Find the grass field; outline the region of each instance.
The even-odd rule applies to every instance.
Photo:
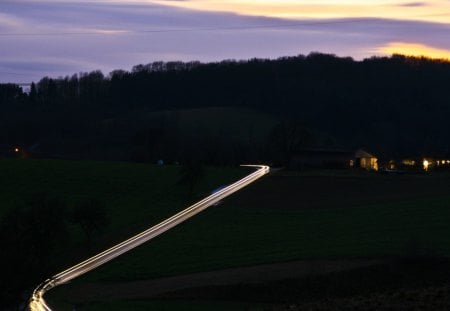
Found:
[[[421,255],[450,256],[450,176],[445,174],[386,176],[361,172],[336,171],[332,172],[285,173],[281,171],[266,178],[215,207],[211,208],[184,224],[80,279],[76,283],[97,281],[108,282],[144,279],[195,272],[266,263],[310,259],[393,258]],[[14,206],[24,195],[45,191],[61,196],[70,203],[80,199],[94,196],[106,204],[111,218],[111,224],[97,245],[108,245],[144,228],[185,207],[189,200],[183,187],[177,184],[179,167],[158,167],[149,165],[111,162],[88,162],[39,160],[25,161],[1,160],[0,191],[1,206],[0,213]],[[197,193],[198,197],[247,173],[239,168],[210,168]]]
[[[383,206],[373,206],[340,210],[301,211],[289,212],[257,211],[253,212],[241,211],[237,208],[226,211],[216,209],[206,213],[182,227],[178,228],[106,266],[88,276],[89,280],[127,280],[142,279],[229,267],[290,260],[327,258],[361,258],[396,256],[406,256],[415,252],[432,252],[436,254],[450,254],[450,230],[448,226],[450,219],[450,212],[447,200],[434,200],[400,203]],[[376,213],[371,212],[376,208]]]
[[[450,219],[450,197],[445,190],[449,184],[449,176],[379,176],[362,174],[338,176],[285,176],[277,174],[242,192],[229,201],[211,209],[124,258],[131,270],[136,272],[130,275],[125,268],[118,275],[113,264],[95,276],[102,279],[136,279],[136,274],[144,278],[183,272],[198,271],[197,264],[204,269],[215,269],[225,265],[238,265],[272,261],[309,258],[362,257],[398,255],[413,243],[440,252],[448,253],[450,244],[447,224]],[[46,161],[26,161],[2,160],[2,166],[0,199],[4,202],[1,209],[6,209],[26,195],[43,191],[54,193],[71,202],[81,198],[96,197],[107,205],[111,220],[108,232],[121,232],[128,233],[135,228],[150,225],[186,206],[186,198],[181,187],[177,185],[178,167],[158,167],[150,165],[106,162]],[[219,185],[232,181],[245,172],[235,169],[211,169],[200,188],[199,193],[206,193]],[[147,267],[147,255],[157,263]]]
[[[354,176],[331,176],[319,177],[311,176],[295,178],[276,175],[269,177],[218,206],[206,211],[190,221],[89,275],[87,279],[108,281],[144,279],[162,276],[271,262],[307,259],[374,258],[410,255],[421,251],[438,255],[450,255],[450,196],[443,190],[449,183],[448,176],[401,176],[402,181],[395,176],[362,175]],[[379,195],[378,191],[389,191],[395,184],[398,188],[396,193]],[[335,187],[327,196],[324,185]],[[443,191],[440,196],[434,192]],[[426,186],[421,192],[416,191]]]
[[[221,185],[227,184],[246,174],[248,170],[241,168],[206,168],[204,177],[196,188],[196,193],[190,197],[185,186],[178,183],[180,167],[176,166],[159,166],[144,164],[113,162],[68,161],[56,160],[11,160],[1,159],[0,164],[0,199],[2,203],[0,207],[0,216],[10,209],[22,205],[25,199],[38,193],[46,193],[59,197],[70,206],[83,199],[97,199],[105,205],[110,223],[102,234],[100,238],[96,239],[95,248],[100,249],[122,240],[152,225],[184,208],[190,203]],[[87,256],[82,233],[74,225],[69,225],[76,248],[74,252],[66,253],[68,262],[64,266],[81,259]]]

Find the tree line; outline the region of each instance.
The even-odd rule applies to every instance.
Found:
[[[275,139],[299,141],[297,145],[288,148],[355,148],[364,147],[374,152],[389,155],[448,153],[450,126],[447,118],[450,114],[450,90],[447,85],[450,80],[450,63],[446,61],[395,55],[388,57],[374,57],[359,61],[327,54],[313,53],[306,56],[301,55],[276,59],[252,59],[244,61],[227,60],[213,63],[187,62],[157,62],[134,66],[131,71],[116,70],[107,75],[97,71],[54,79],[47,77],[32,85],[29,94],[14,85],[0,85],[1,133],[0,144],[45,142],[53,153],[82,157],[75,150],[92,150],[82,156],[124,159],[181,159],[180,153],[190,146],[202,146],[218,138],[198,134],[185,145],[177,138],[182,132],[174,117],[164,118],[150,117],[138,127],[132,118],[159,111],[172,111],[218,107],[243,108],[269,115],[279,122],[273,131],[258,143],[258,147],[249,147],[246,142],[224,136],[228,147],[215,146],[211,152],[228,154],[220,162],[259,159],[282,152],[277,148],[284,143]],[[280,137],[280,127],[300,127],[295,133],[302,133],[303,137]],[[112,149],[119,143],[128,148],[128,152],[112,152],[105,154],[99,149]],[[235,126],[230,119],[230,127]]]

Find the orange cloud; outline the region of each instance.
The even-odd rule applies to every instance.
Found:
[[[436,48],[421,44],[415,43],[393,42],[381,47],[376,49],[375,52],[378,54],[390,55],[395,54],[401,54],[403,55],[420,57],[423,56],[431,58],[440,59],[445,59],[450,60],[450,50]]]
[[[426,2],[414,2],[406,0],[366,0],[368,1],[342,0],[338,1],[334,0],[248,0],[190,0],[178,1],[156,0],[146,0],[153,3],[205,11],[218,11],[231,12],[239,14],[287,18],[351,18],[366,17],[424,21],[444,23],[450,23],[450,2],[442,0],[429,0]]]

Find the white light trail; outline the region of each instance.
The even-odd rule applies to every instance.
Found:
[[[34,290],[29,302],[29,310],[34,311],[53,311],[46,303],[43,297],[45,293],[55,287],[63,284],[102,265],[150,240],[192,217],[202,211],[237,191],[252,183],[266,174],[270,171],[270,167],[263,165],[240,165],[243,166],[259,168],[258,170],[234,183],[214,193],[173,216],[150,228],[80,263],[48,279],[42,283]]]

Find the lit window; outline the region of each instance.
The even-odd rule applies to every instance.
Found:
[[[428,160],[424,159],[423,162],[423,166],[425,171],[427,171],[430,164]]]
[[[388,168],[392,170],[395,169],[395,161],[394,160],[390,160],[388,166]]]
[[[410,166],[414,166],[416,164],[414,160],[406,159],[407,160],[403,160],[402,163],[402,164]]]

